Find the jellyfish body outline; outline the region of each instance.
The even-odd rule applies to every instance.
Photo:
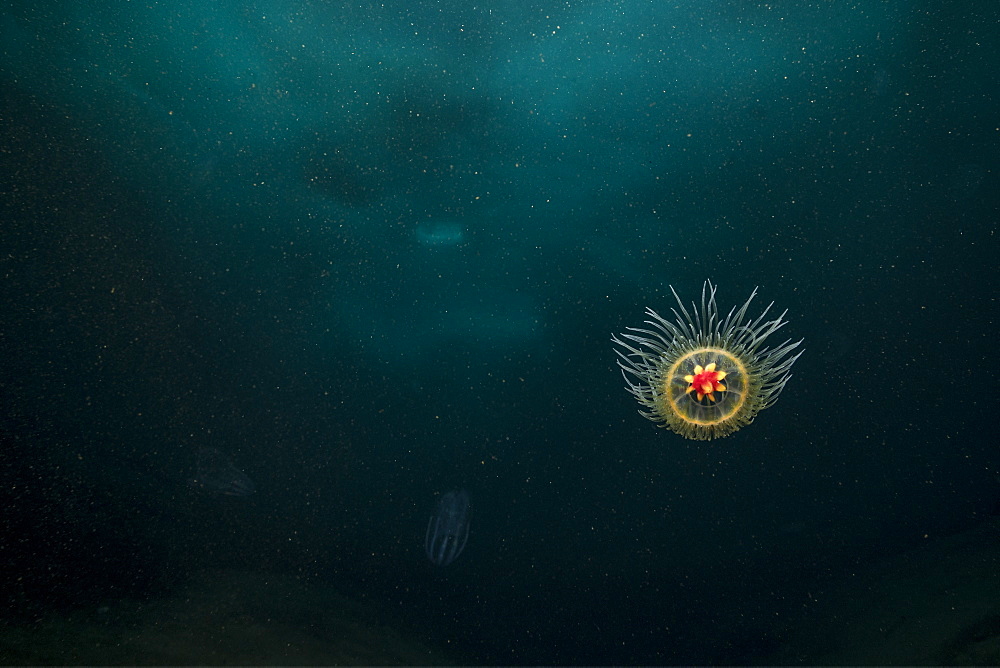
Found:
[[[214,447],[203,447],[198,450],[196,460],[196,471],[194,476],[188,480],[189,486],[214,495],[241,497],[249,496],[256,491],[256,487],[252,479],[236,467],[229,455]]]
[[[450,565],[463,551],[468,540],[471,515],[471,506],[468,493],[463,489],[445,493],[438,502],[435,513],[429,519],[425,537],[425,553],[431,562],[442,567]]]

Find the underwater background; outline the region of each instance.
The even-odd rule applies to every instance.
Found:
[[[1000,478],[995,393],[1000,121],[997,103],[998,9],[989,2],[660,0],[340,3],[177,0],[139,3],[13,2],[0,13],[0,597],[0,663],[995,663],[1000,654]],[[710,278],[724,313],[760,286],[751,314],[773,301],[789,322],[776,339],[806,339],[781,400],[738,433],[712,442],[688,441],[641,418],[617,366],[609,337],[675,306],[671,285],[687,303]],[[467,542],[447,566],[427,559],[428,523],[447,492],[467,491]]]

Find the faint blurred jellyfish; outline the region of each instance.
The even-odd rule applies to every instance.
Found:
[[[891,76],[885,68],[880,67],[876,69],[872,75],[871,81],[869,89],[875,95],[879,97],[884,96],[890,89]]]
[[[215,448],[205,447],[199,449],[197,454],[195,476],[188,480],[189,485],[213,494],[243,497],[255,493],[255,485],[249,477],[235,466],[229,456]]]
[[[442,496],[437,505],[436,510],[429,520],[425,538],[425,553],[430,561],[439,566],[448,566],[462,553],[468,539],[471,514],[470,498],[465,490],[447,492]]]
[[[430,220],[417,223],[414,234],[416,239],[422,246],[433,247],[441,247],[454,246],[462,243],[465,239],[465,230],[459,223],[451,221]]]

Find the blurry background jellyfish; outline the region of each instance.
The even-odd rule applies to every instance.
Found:
[[[471,507],[469,495],[464,489],[445,493],[438,502],[435,512],[429,520],[425,537],[425,553],[431,562],[440,566],[446,566],[452,563],[463,551],[468,539],[471,514]]]
[[[229,456],[216,448],[210,447],[202,447],[197,451],[195,476],[188,480],[189,486],[212,494],[239,497],[249,496],[255,492],[255,484],[244,472],[237,468]]]
[[[783,319],[786,312],[771,320],[765,320],[773,302],[758,317],[748,320],[747,313],[756,289],[742,306],[733,308],[723,321],[715,300],[716,288],[707,280],[703,286],[700,309],[694,302],[690,313],[671,286],[680,311],[672,309],[675,321],[669,321],[650,309],[646,311],[651,329],[627,328],[630,332],[611,338],[622,349],[616,350],[629,390],[645,408],[639,414],[689,439],[709,440],[726,436],[752,422],[758,412],[774,403],[790,377],[790,368],[802,353],[791,354],[803,342],[787,340],[771,350],[764,345],[766,338],[788,323]]]

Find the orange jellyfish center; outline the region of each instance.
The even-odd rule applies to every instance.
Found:
[[[723,392],[727,389],[721,382],[727,375],[725,371],[717,371],[714,361],[703,368],[700,364],[695,366],[693,375],[685,375],[684,379],[689,385],[685,392],[689,393],[696,392],[698,402],[707,397],[710,402],[715,402],[714,392]]]

